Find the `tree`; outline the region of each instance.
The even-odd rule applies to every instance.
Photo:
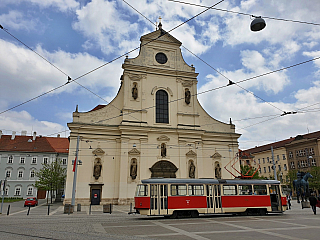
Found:
[[[241,171],[242,174],[244,175],[251,176],[256,170],[256,168],[252,167],[250,171],[250,167],[252,166],[246,165],[240,165]],[[253,179],[259,179],[264,178],[259,176],[259,171],[258,170],[252,178]]]
[[[319,193],[320,187],[320,167],[311,167],[310,174],[314,177],[308,179],[309,183],[309,189],[317,190]]]
[[[298,170],[289,170],[286,176],[286,181],[288,185],[289,185],[292,190],[293,188],[293,182],[296,178],[297,180],[297,174]]]
[[[42,164],[43,166],[40,170],[35,173],[35,174],[38,178],[35,183],[36,188],[46,190],[48,193],[50,190],[51,200],[51,204],[52,202],[52,198],[53,192],[60,189],[64,186],[66,177],[66,169],[62,167],[61,161],[62,160],[58,159],[49,164]],[[47,201],[48,203],[48,198]]]

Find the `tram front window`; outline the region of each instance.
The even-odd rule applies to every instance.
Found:
[[[148,196],[148,185],[139,185],[137,186],[136,195],[137,197],[146,196]]]

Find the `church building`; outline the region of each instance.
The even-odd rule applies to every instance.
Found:
[[[202,108],[197,98],[197,74],[193,65],[189,66],[183,59],[180,47],[182,43],[162,29],[161,23],[159,29],[141,37],[140,54],[134,58],[126,58],[122,66],[123,74],[120,79],[121,85],[116,97],[107,105],[99,105],[87,112],[79,112],[77,108],[73,115],[73,121],[67,125],[71,131],[70,135],[69,160],[66,184],[65,203],[71,203],[74,173],[71,161],[75,156],[78,135],[80,139],[79,144],[78,158],[81,162],[77,169],[75,204],[127,204],[133,201],[136,187],[140,180],[144,179],[161,177],[168,178],[233,178],[241,167],[234,157],[238,151],[238,140],[240,134],[235,133],[235,126],[231,123],[224,123],[214,119]],[[232,163],[235,169],[231,168]]]

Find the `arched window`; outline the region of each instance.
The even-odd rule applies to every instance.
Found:
[[[169,123],[169,119],[168,102],[168,96],[167,92],[163,90],[159,90],[156,94],[156,123]]]

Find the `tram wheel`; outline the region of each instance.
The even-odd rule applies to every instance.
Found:
[[[196,210],[192,211],[191,212],[191,217],[194,218],[200,217],[199,216],[199,212]]]

